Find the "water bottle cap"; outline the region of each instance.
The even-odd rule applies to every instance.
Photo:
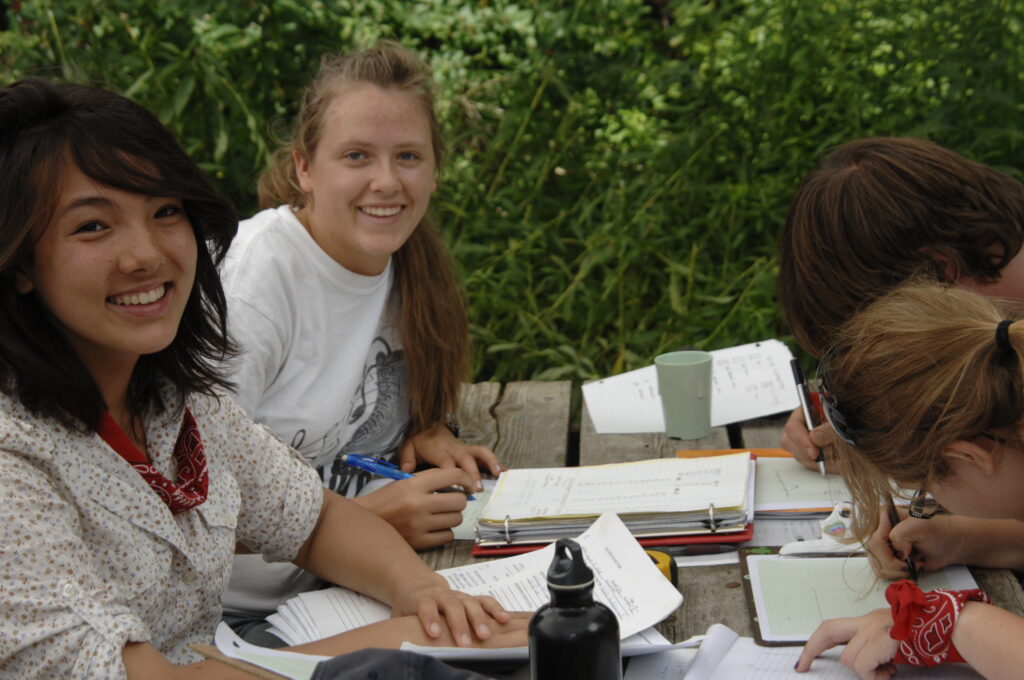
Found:
[[[587,566],[584,560],[582,550],[577,542],[572,539],[564,538],[558,540],[555,545],[555,555],[548,570],[547,579],[550,588],[569,589],[588,587],[592,587],[594,579],[592,570]]]

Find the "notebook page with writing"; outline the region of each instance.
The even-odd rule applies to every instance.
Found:
[[[745,507],[747,499],[750,469],[749,453],[690,459],[670,458],[628,463],[570,468],[515,469],[502,473],[481,519],[501,523],[507,516],[510,520],[599,514],[603,512],[626,514],[665,512],[705,512],[711,503],[717,509]]]
[[[790,364],[793,355],[784,343],[776,339],[772,339],[713,351],[711,414],[712,427],[793,410],[799,402]],[[665,426],[655,367],[651,365],[585,384],[582,389],[587,408],[597,433],[632,433],[665,432]]]

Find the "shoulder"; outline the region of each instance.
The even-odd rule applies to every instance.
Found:
[[[58,449],[58,444],[65,448],[80,446],[84,439],[81,433],[74,432],[55,419],[36,415],[32,413],[16,398],[6,394],[0,394],[0,451],[15,454],[23,458],[33,459],[43,462],[51,460]]]
[[[275,272],[291,275],[295,260],[306,258],[310,239],[306,231],[287,205],[265,210],[240,223],[238,231],[221,265],[221,276],[226,290],[230,292],[232,288],[252,286]]]

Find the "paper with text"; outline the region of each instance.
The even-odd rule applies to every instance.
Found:
[[[821,475],[818,471],[809,469],[797,463],[790,458],[758,457],[756,475],[755,513],[771,511],[805,511],[816,510],[828,515],[837,503],[850,500],[850,493],[840,475]]]
[[[577,539],[595,576],[594,598],[610,607],[618,619],[621,637],[626,638],[646,629],[671,614],[682,603],[682,595],[661,573],[615,514],[605,513]],[[545,578],[555,550],[554,544],[543,549],[520,555],[438,571],[454,589],[476,595],[489,595],[497,599],[508,610],[533,611],[551,600]],[[344,588],[335,587],[303,594],[290,600],[268,619],[290,645],[325,637],[388,618],[391,610],[381,603]],[[313,637],[290,637],[291,630],[300,636],[309,623],[313,628]],[[296,620],[300,625],[289,625]]]
[[[883,593],[890,582],[876,578],[866,557],[833,557],[789,558],[776,555],[747,555],[746,559],[760,632],[764,641],[805,642],[822,621],[829,618],[860,616],[875,609],[889,607]],[[977,584],[965,566],[950,566],[938,571],[923,574],[918,582],[925,591],[937,588],[958,589],[976,588]]]
[[[786,345],[779,340],[774,339],[712,351],[712,376],[711,425],[719,426],[792,410],[799,402],[790,364],[792,354]],[[652,365],[585,384],[582,389],[587,408],[597,433],[643,433],[664,432],[665,428],[655,366]]]
[[[564,468],[511,469],[501,475],[481,518],[496,522],[506,517],[512,520],[569,516],[596,515],[605,512],[629,514],[655,513],[705,512],[711,503],[716,509],[741,508],[746,504],[749,487],[750,457],[748,452],[700,458],[667,458],[627,463]]]

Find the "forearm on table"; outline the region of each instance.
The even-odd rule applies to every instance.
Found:
[[[429,644],[454,646],[454,642],[446,638],[429,641],[416,617],[407,616],[391,619],[295,647],[284,648],[292,651],[333,657],[371,647],[398,649],[404,640],[423,645]],[[128,680],[202,680],[206,679],[229,680],[250,680],[253,676],[246,671],[212,659],[183,666],[174,665],[149,643],[133,643],[126,646],[122,654]]]
[[[953,517],[957,526],[956,530],[962,541],[958,562],[970,565],[997,568],[1024,569],[1024,523],[1008,519],[982,519],[963,517]]]
[[[357,591],[392,605],[399,591],[416,583],[444,583],[443,579],[432,571],[393,527],[374,513],[347,499],[325,490],[323,507],[316,526],[294,562],[324,579]]]
[[[961,612],[952,636],[952,643],[968,663],[988,680],[1019,678],[1021,668],[1024,664],[1024,647],[1019,643],[1024,637],[1024,619],[992,605],[979,602],[968,602]]]

